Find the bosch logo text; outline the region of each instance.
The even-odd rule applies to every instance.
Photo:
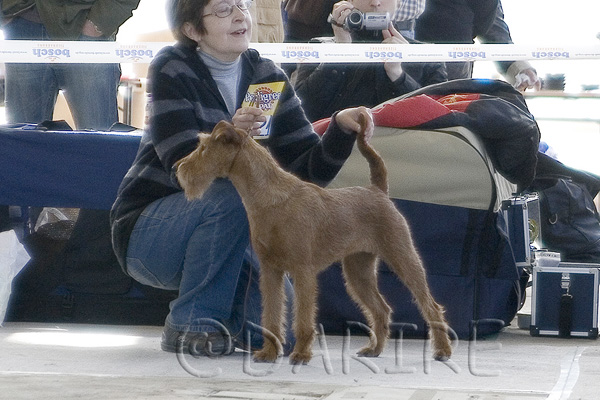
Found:
[[[365,56],[370,59],[402,59],[402,52],[398,52],[374,51],[365,51]]]
[[[71,57],[69,49],[51,49],[53,48],[47,49],[44,48],[40,49],[34,49],[32,50],[34,55],[38,57],[65,57],[69,58]]]
[[[137,49],[118,49],[120,50],[116,50],[116,55],[121,58],[141,58],[146,57],[153,58],[153,51],[151,50]]]
[[[288,50],[283,50],[281,53],[284,58],[296,59],[297,58],[301,59],[312,58],[319,58],[319,52],[317,51]]]
[[[486,57],[486,52],[482,51],[478,52],[474,51],[454,51],[452,52],[448,52],[448,56],[451,58],[456,59],[485,59]]]
[[[557,58],[570,58],[569,52],[565,51],[541,51],[537,52],[532,52],[532,56],[539,59],[542,58],[552,59]]]

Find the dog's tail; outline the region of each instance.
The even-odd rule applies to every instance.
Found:
[[[371,184],[375,186],[388,195],[388,188],[387,169],[382,158],[374,148],[370,144],[365,141],[365,132],[367,123],[366,118],[361,114],[360,119],[361,129],[357,136],[357,146],[362,155],[365,157],[368,162],[370,170],[370,176]]]

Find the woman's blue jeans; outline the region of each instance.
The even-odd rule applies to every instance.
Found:
[[[225,326],[233,337],[244,340],[250,322],[260,326],[261,302],[258,282],[259,266],[256,257],[249,245],[249,227],[245,210],[238,193],[228,179],[216,179],[200,200],[187,201],[182,192],[171,195],[154,202],[147,207],[137,221],[129,242],[127,257],[127,269],[129,274],[141,283],[161,288],[179,291],[179,296],[171,304],[166,324],[174,330],[189,332],[212,331],[216,328],[205,321],[214,320]],[[250,344],[256,348],[262,344],[262,335],[254,333]],[[290,304],[293,294],[291,284],[286,280],[286,290]]]

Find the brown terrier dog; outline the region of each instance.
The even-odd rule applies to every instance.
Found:
[[[358,147],[370,165],[372,186],[335,189],[325,189],[303,181],[280,168],[267,150],[249,137],[248,133],[222,120],[215,127],[212,134],[200,133],[198,149],[178,162],[177,177],[188,199],[199,198],[215,178],[228,177],[240,194],[248,216],[253,247],[259,259],[261,268],[260,283],[263,304],[262,327],[273,333],[280,342],[265,340],[263,348],[253,354],[256,361],[275,361],[281,354],[285,335],[284,316],[285,310],[284,275],[287,271],[292,277],[295,290],[294,329],[296,344],[289,358],[292,364],[306,363],[311,359],[315,328],[318,273],[341,259],[348,292],[360,306],[372,330],[369,342],[358,354],[364,356],[378,356],[383,350],[388,337],[391,309],[379,292],[377,285],[377,256],[384,260],[412,293],[421,312],[429,326],[436,360],[447,360],[452,351],[443,309],[431,295],[422,263],[413,243],[408,225],[387,195],[387,172],[381,156],[364,140],[364,130],[358,134]]]

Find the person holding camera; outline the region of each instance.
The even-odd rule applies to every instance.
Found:
[[[389,60],[384,62],[364,63],[340,63],[300,64],[293,78],[296,91],[302,102],[307,117],[312,122],[330,116],[334,111],[360,105],[370,107],[428,85],[448,81],[444,63],[437,62],[421,63],[402,63],[398,60]],[[314,38],[311,42],[406,44],[419,42],[403,37],[390,18],[397,12],[397,0],[350,0],[336,2],[328,19],[335,35],[331,38]]]
[[[481,43],[513,44],[509,28],[504,19],[504,13],[501,2],[497,0],[479,0],[475,1],[453,0],[427,0],[425,10],[416,22],[415,31],[415,37],[421,41],[431,43],[455,43],[473,44],[475,37]],[[496,68],[515,88],[521,91],[528,89],[540,90],[541,82],[534,67],[526,59],[517,61],[495,61]],[[449,80],[472,78],[474,61],[447,62],[446,64]]]

